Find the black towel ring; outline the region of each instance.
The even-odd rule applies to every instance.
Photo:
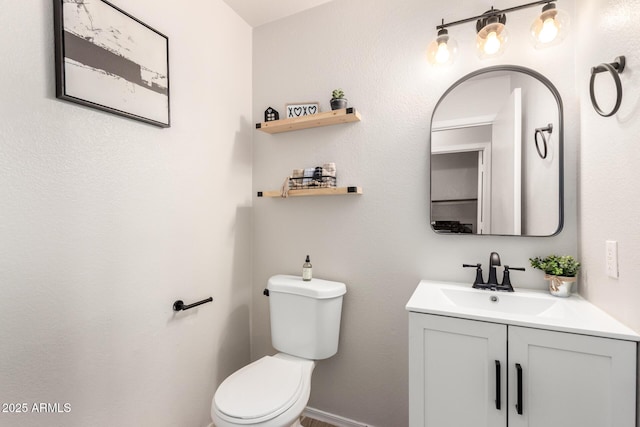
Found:
[[[591,68],[590,91],[590,96],[592,104],[598,114],[604,117],[609,117],[617,112],[621,104],[623,91],[622,90],[622,86],[619,74],[624,71],[626,61],[625,56],[620,56],[615,58],[614,63],[603,63],[597,66]],[[616,87],[616,93],[617,91],[615,107],[609,112],[604,112],[599,106],[596,99],[594,91],[595,80],[597,73],[608,72],[613,77]]]
[[[551,134],[553,130],[553,126],[550,122],[547,127],[541,128],[536,128],[535,131],[534,138],[537,151],[539,155],[542,159],[546,159],[548,153],[547,150],[547,143],[548,141],[546,135],[545,137],[545,132]],[[541,150],[539,140],[539,135],[542,139],[542,144],[545,150]]]

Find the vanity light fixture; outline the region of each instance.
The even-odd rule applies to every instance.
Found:
[[[556,0],[541,0],[501,10],[492,8],[484,14],[456,21],[445,23],[443,19],[441,24],[436,26],[438,33],[437,38],[429,45],[427,55],[430,63],[436,65],[448,64],[452,62],[458,46],[448,33],[447,28],[456,25],[476,21],[476,29],[477,33],[476,42],[479,56],[483,59],[499,56],[505,49],[508,39],[508,32],[506,28],[506,14],[515,11],[540,5],[544,5],[542,12],[535,20],[531,28],[530,33],[536,48],[541,48],[559,43],[565,37],[569,21],[567,13],[557,9],[555,4]]]

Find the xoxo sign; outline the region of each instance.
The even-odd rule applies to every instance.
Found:
[[[318,103],[306,103],[302,104],[286,104],[286,118],[295,118],[315,114],[320,112]]]

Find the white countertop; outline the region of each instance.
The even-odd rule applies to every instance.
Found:
[[[544,291],[515,288],[515,293],[472,289],[471,284],[437,281],[421,280],[405,308],[412,312],[442,315],[519,326],[633,341],[640,342],[640,336],[632,330],[575,293],[566,298],[556,297]]]

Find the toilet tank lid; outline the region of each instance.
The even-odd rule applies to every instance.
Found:
[[[346,294],[346,285],[343,283],[314,278],[309,281],[303,281],[301,276],[285,275],[273,275],[268,282],[267,289],[271,292],[279,292],[305,296],[318,299],[325,299],[338,297]]]

